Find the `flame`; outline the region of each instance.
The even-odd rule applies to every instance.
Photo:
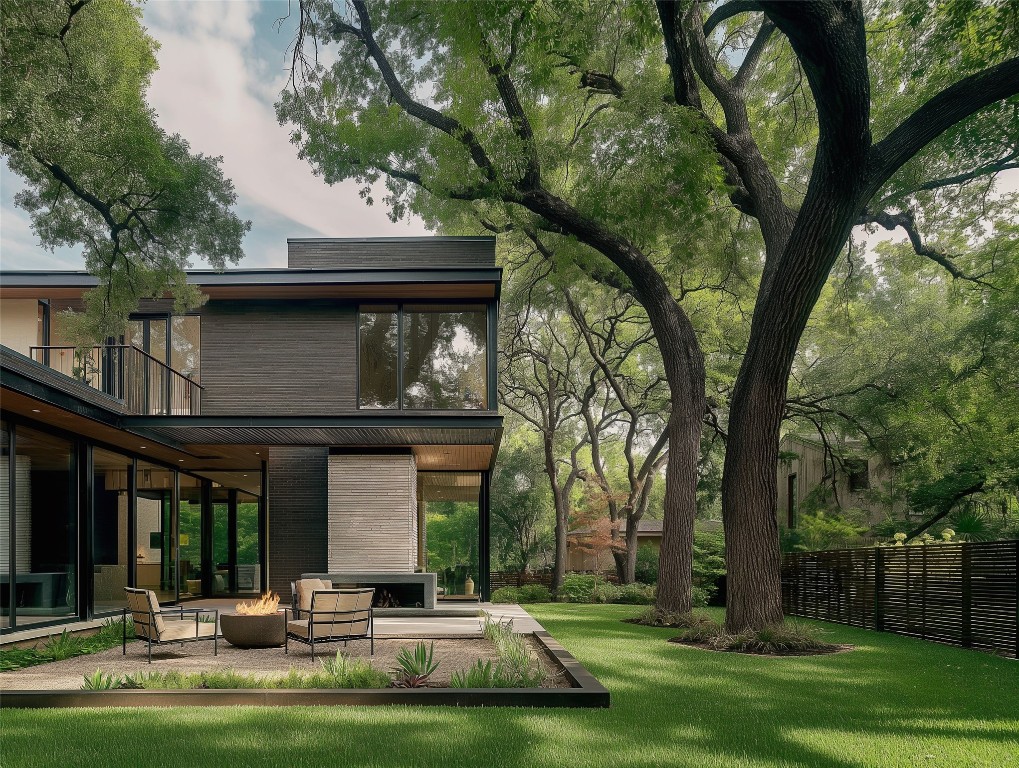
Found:
[[[261,596],[258,600],[254,600],[250,602],[241,602],[235,605],[235,609],[238,614],[245,615],[269,615],[277,612],[280,599],[279,595],[271,592]]]

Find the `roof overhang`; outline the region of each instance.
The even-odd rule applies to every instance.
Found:
[[[430,267],[426,269],[388,269],[384,268],[340,270],[322,269],[262,269],[217,271],[207,270],[188,271],[188,283],[197,286],[212,299],[369,298],[401,299],[406,298],[497,298],[500,293],[502,269],[497,267],[473,268],[451,267]],[[1,271],[0,276],[0,298],[77,298],[85,291],[98,285],[97,278],[84,271]]]
[[[416,414],[409,412],[358,411],[336,416],[137,416],[124,413],[121,402],[37,363],[5,347],[0,347],[0,380],[3,408],[8,413],[69,434],[82,435],[104,445],[177,465],[183,468],[227,469],[240,466],[257,467],[273,446],[313,446],[376,449],[411,448],[421,470],[477,470],[492,469],[503,432],[503,418],[493,411]]]

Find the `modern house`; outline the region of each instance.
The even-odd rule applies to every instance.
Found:
[[[97,283],[87,272],[0,271],[0,452],[0,578],[3,631],[88,619],[120,611],[126,585],[154,589],[162,602],[257,593],[268,588],[289,595],[289,581],[308,571],[403,575],[426,572],[470,573],[483,597],[489,593],[489,479],[503,430],[496,403],[496,335],[501,276],[493,238],[431,237],[427,238],[290,240],[288,268],[189,272],[209,300],[192,314],[174,316],[170,300],[146,300],[122,337],[86,351],[75,349],[61,332],[61,312],[81,307],[82,294]],[[452,563],[429,558],[427,523],[434,509],[472,521]],[[388,591],[390,600],[408,607],[428,601],[412,586]]]
[[[777,506],[778,522],[783,527],[792,529],[797,527],[803,503],[813,494],[823,491],[833,504],[836,496],[840,507],[862,510],[873,524],[891,515],[902,515],[905,511],[905,504],[895,496],[895,469],[861,444],[855,446],[857,458],[834,462],[826,455],[824,445],[820,440],[788,433],[780,442],[780,459],[777,471],[778,502]]]

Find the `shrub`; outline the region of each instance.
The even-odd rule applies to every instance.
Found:
[[[120,685],[120,680],[109,674],[103,673],[101,669],[97,668],[91,675],[84,675],[84,681],[82,687],[85,690],[107,690],[115,688]]]
[[[503,623],[486,620],[483,628],[484,636],[496,645],[499,658],[494,668],[490,671],[491,677],[487,681],[492,685],[483,686],[467,685],[468,680],[475,682],[484,681],[489,672],[484,670],[482,663],[478,662],[465,674],[451,676],[451,687],[508,687],[517,688],[540,687],[546,676],[546,672],[539,660],[532,657],[524,636],[514,632],[511,620]]]
[[[595,583],[591,591],[588,602],[602,604],[619,602],[620,587],[599,578]]]
[[[492,592],[491,599],[492,603],[497,604],[507,604],[520,603],[520,589],[516,587],[507,586],[496,589]]]
[[[532,584],[519,587],[519,603],[544,603],[551,602],[552,597],[549,588],[541,584]]]
[[[692,607],[704,607],[708,605],[711,597],[717,589],[712,587],[710,590],[707,588],[694,585],[692,589],[691,601]]]
[[[646,584],[653,585],[657,584],[659,564],[659,553],[656,548],[647,544],[638,547],[636,558],[635,573],[635,579],[639,582]]]
[[[695,531],[693,546],[692,583],[695,588],[694,605],[705,605],[717,589],[717,581],[726,574],[724,536],[723,532]],[[697,602],[697,589],[702,590],[704,594],[704,602]]]
[[[546,586],[539,584],[530,584],[519,587],[504,586],[492,592],[491,601],[498,604],[513,603],[522,604],[550,602],[552,598],[550,590]]]
[[[625,604],[644,605],[654,604],[656,589],[653,585],[638,583],[632,583],[618,587],[618,593],[614,602]]]
[[[561,602],[578,603],[592,603],[592,595],[601,579],[597,575],[577,574],[566,574],[562,584],[556,594],[556,599]]]
[[[325,673],[332,678],[333,688],[384,688],[388,686],[390,681],[389,676],[383,671],[377,669],[370,663],[360,660],[352,660],[343,656],[341,652],[337,651],[335,658],[325,659],[322,663]]]
[[[427,648],[423,641],[419,641],[411,652],[407,647],[401,648],[397,654],[396,659],[398,667],[395,671],[397,676],[393,683],[395,687],[414,688],[423,687],[427,682],[430,676],[439,667],[439,662],[433,662],[434,640]]]

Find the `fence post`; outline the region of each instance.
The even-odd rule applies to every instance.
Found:
[[[879,547],[875,550],[874,573],[874,619],[876,631],[884,631],[883,608],[882,600],[885,587],[884,569],[885,563],[885,553],[884,549]]]
[[[961,635],[961,642],[963,646],[968,648],[972,646],[972,589],[971,578],[972,574],[971,561],[972,554],[970,545],[963,543],[960,545],[961,555],[961,616],[962,620]]]
[[[922,553],[921,564],[922,568],[921,589],[921,638],[926,639],[927,635],[926,614],[926,607],[928,588],[928,577],[927,558],[928,548],[925,544],[922,549]]]

